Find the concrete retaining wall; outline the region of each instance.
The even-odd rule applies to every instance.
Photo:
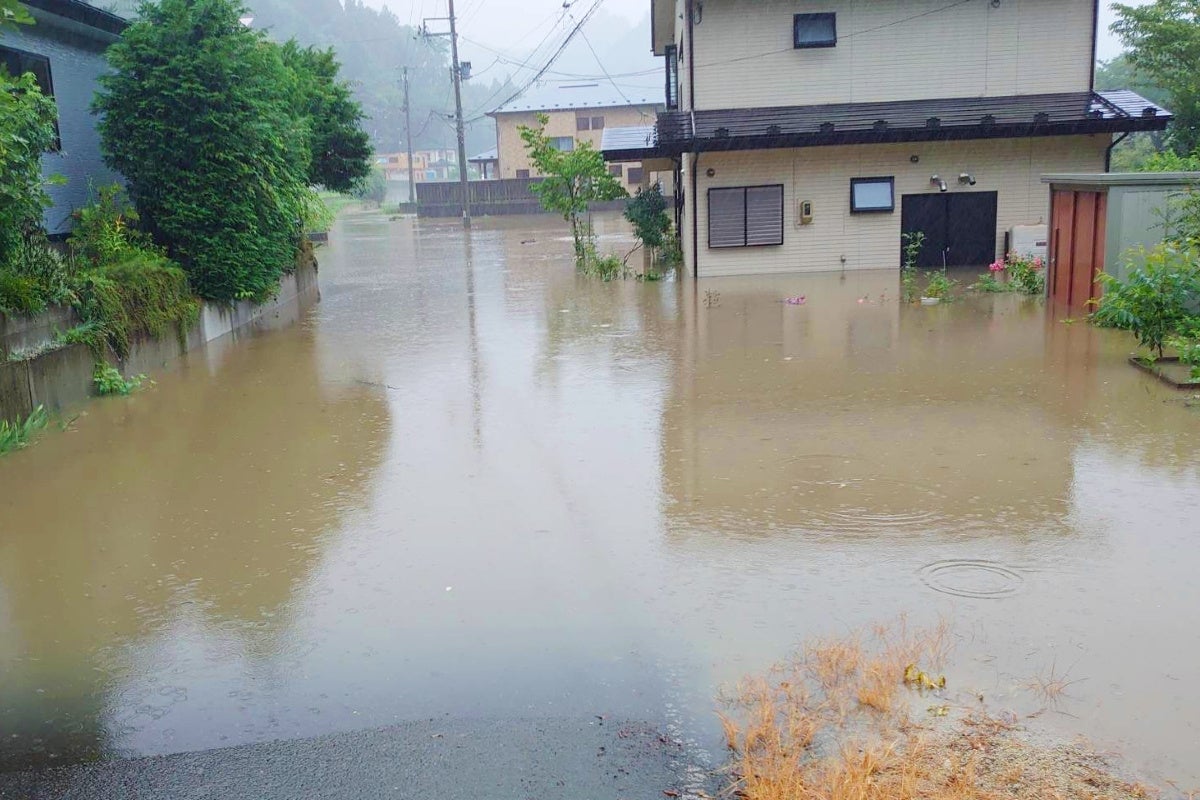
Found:
[[[0,414],[0,418],[16,421],[27,416],[40,404],[55,412],[80,404],[95,392],[92,378],[95,361],[91,352],[84,344],[53,348],[54,334],[79,323],[71,309],[53,309],[41,315],[8,319],[0,315]],[[129,356],[117,365],[126,377],[160,369],[181,355],[226,337],[234,339],[253,331],[288,327],[320,299],[316,260],[309,259],[293,272],[284,276],[275,298],[258,306],[244,300],[227,307],[203,303],[199,320],[181,338],[176,330],[160,338],[140,337],[132,341]],[[45,351],[24,359],[9,360],[9,353],[40,349]]]

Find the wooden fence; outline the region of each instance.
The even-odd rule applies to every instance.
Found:
[[[530,190],[531,186],[539,182],[542,178],[515,178],[511,179],[477,180],[468,182],[472,216],[536,214],[548,213],[541,206],[537,198]],[[416,184],[420,217],[460,217],[462,213],[461,183],[455,182],[422,182]],[[594,210],[616,210],[624,207],[624,200],[593,205]]]

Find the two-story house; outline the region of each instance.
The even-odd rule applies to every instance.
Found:
[[[1048,192],[1041,174],[1105,171],[1116,134],[1165,128],[1170,114],[1131,92],[1094,92],[1093,84],[1098,0],[652,0],[653,48],[665,61],[667,110],[652,125],[607,131],[603,148],[607,159],[645,161],[650,169],[675,171],[676,219],[688,273],[694,276],[898,267],[903,233],[921,231],[925,242],[919,261],[922,266],[979,266],[1002,255],[1005,232],[1015,226],[1047,222]]]
[[[500,178],[521,178],[538,177],[538,172],[530,161],[519,132],[521,126],[536,127],[538,113],[547,116],[546,132],[555,146],[565,150],[573,149],[578,142],[587,141],[600,148],[605,130],[611,127],[633,127],[653,125],[663,103],[632,90],[622,90],[612,85],[592,82],[538,84],[489,114],[495,119],[497,129],[496,172]],[[643,183],[644,176],[640,164],[634,163],[612,163],[608,169],[629,188],[634,189]]]

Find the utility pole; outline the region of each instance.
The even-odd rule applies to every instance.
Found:
[[[454,0],[448,0],[448,5],[453,77],[456,107],[456,126],[458,157],[458,165],[463,207],[463,224],[466,229],[471,227],[469,188],[465,144],[465,128],[462,103],[461,80],[461,65],[459,61],[454,4]]]
[[[408,71],[408,67],[403,67],[404,107],[406,131],[407,166],[410,200],[415,210],[419,211],[419,203],[415,187],[414,159],[413,152],[411,117]]]
[[[469,189],[465,145],[465,127],[461,94],[462,66],[458,57],[458,47],[454,6],[454,0],[448,0],[448,18],[426,18],[422,20],[421,36],[448,36],[451,44],[452,70],[452,79],[454,88],[456,108],[455,118],[456,122],[458,167],[463,205],[463,226],[469,228],[471,224]],[[429,31],[427,23],[432,20],[437,21],[449,21],[449,33],[433,33]]]

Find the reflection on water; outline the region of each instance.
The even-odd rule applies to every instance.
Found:
[[[482,220],[466,240],[458,221],[395,221],[363,212],[343,217],[322,257],[322,302],[300,325],[189,360],[134,399],[93,404],[71,430],[0,462],[0,764],[5,768],[119,753],[163,753],[369,727],[442,714],[528,717],[618,713],[673,721],[711,742],[715,688],[786,654],[799,640],[908,612],[916,621],[951,616],[961,641],[953,687],[1023,713],[1038,711],[1024,685],[1052,668],[1078,679],[1063,715],[1043,715],[1036,723],[1064,736],[1083,731],[1164,776],[1197,781],[1200,695],[1196,521],[1200,516],[1199,418],[1174,393],[1124,364],[1128,340],[1045,316],[1039,304],[1017,297],[983,297],[934,308],[899,307],[894,272],[655,283],[589,281],[573,274],[564,228],[553,218]],[[606,249],[629,249],[620,220],[597,219]]]

